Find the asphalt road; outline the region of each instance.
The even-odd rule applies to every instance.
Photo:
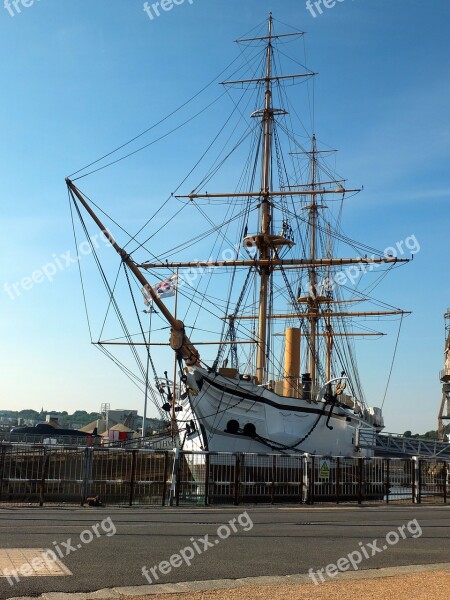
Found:
[[[362,558],[359,570],[419,564],[450,562],[450,506],[389,507],[298,507],[270,507],[258,508],[238,507],[130,509],[99,508],[69,509],[0,509],[0,548],[59,548],[64,555],[63,562],[74,575],[63,577],[28,577],[11,587],[6,578],[0,578],[0,598],[35,595],[52,591],[81,592],[110,587],[144,585],[149,582],[142,576],[142,566],[147,567],[153,580],[150,569],[164,561],[156,571],[159,583],[305,573],[311,568],[318,570],[360,550]],[[168,562],[172,556],[188,546],[192,549],[184,555],[195,554],[189,567],[180,559],[173,559],[174,567]],[[231,535],[225,539],[228,530],[220,526],[240,517],[232,526],[227,525]],[[397,528],[409,524],[402,537]],[[396,534],[391,534],[387,544],[386,535],[396,531],[400,538],[396,544]],[[367,545],[378,539],[376,548]],[[363,556],[362,543],[369,558]],[[98,537],[91,527],[97,525]],[[412,522],[416,518],[420,528]]]

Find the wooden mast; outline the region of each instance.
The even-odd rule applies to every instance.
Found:
[[[261,118],[262,133],[261,186],[260,190],[247,193],[201,194],[191,194],[187,196],[175,196],[179,198],[187,198],[191,200],[204,197],[228,198],[241,197],[259,197],[261,202],[260,218],[257,234],[249,237],[258,250],[257,260],[245,261],[232,266],[239,266],[256,267],[259,275],[258,320],[257,334],[256,375],[259,385],[267,382],[267,352],[268,330],[268,302],[270,287],[270,279],[277,262],[273,250],[278,247],[292,245],[291,241],[279,236],[273,235],[272,208],[272,197],[279,197],[295,195],[304,195],[306,191],[297,191],[271,190],[271,179],[272,139],[275,115],[282,115],[287,114],[285,110],[273,108],[272,97],[272,82],[314,76],[314,72],[279,76],[272,74],[272,56],[273,48],[272,41],[280,37],[289,37],[303,35],[303,31],[279,36],[273,34],[273,18],[270,12],[268,22],[268,36],[237,40],[238,43],[261,41],[267,42],[265,62],[265,73],[264,77],[223,82],[223,85],[231,85],[256,84],[265,86],[265,95],[264,108],[254,112],[251,116]],[[279,261],[279,265],[284,265],[284,261]],[[148,268],[147,264],[143,264],[142,268]]]
[[[316,260],[316,233],[317,211],[316,194],[312,193],[309,209],[310,216],[309,220],[310,232],[310,258],[313,265],[310,271],[309,290],[309,310],[310,336],[309,345],[310,351],[309,370],[313,386],[317,385],[316,359],[317,353],[317,319],[318,305],[316,300],[317,286],[317,272],[313,262]],[[311,190],[314,192],[316,183],[316,154],[317,150],[315,134],[312,138],[311,163]]]
[[[264,237],[270,235],[272,215],[270,199],[271,152],[273,115],[272,108],[272,82],[271,77],[272,63],[272,32],[273,18],[270,12],[268,27],[268,41],[266,55],[266,76],[265,105],[262,117],[263,135],[262,186],[262,196],[259,256],[261,260],[268,260],[270,256],[270,248]],[[256,366],[256,376],[259,384],[264,384],[266,377],[267,320],[270,271],[269,267],[261,267],[260,273],[259,309],[258,326],[258,340]]]
[[[331,319],[328,314],[326,321],[326,326],[325,330],[326,334],[326,381],[331,381],[332,360],[333,340],[333,332],[331,324]],[[332,253],[331,244],[331,227],[328,223],[328,229],[327,250],[328,258],[330,258]],[[329,302],[327,304],[327,312],[330,313],[331,311],[331,299],[332,301],[331,293],[327,294]],[[331,273],[330,268],[328,268],[328,279],[330,282]]]

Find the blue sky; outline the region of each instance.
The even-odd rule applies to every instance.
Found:
[[[3,285],[15,283],[74,247],[64,177],[149,126],[216,76],[237,54],[233,41],[263,21],[271,9],[278,20],[307,32],[308,66],[319,73],[316,83],[316,127],[319,139],[338,149],[338,171],[366,190],[347,207],[345,229],[353,237],[381,249],[414,234],[422,246],[413,263],[385,282],[377,294],[390,303],[414,312],[404,323],[395,368],[384,410],[388,431],[435,429],[440,397],[438,372],[443,362],[443,314],[450,304],[448,268],[450,96],[449,4],[444,0],[427,3],[421,0],[344,0],[313,18],[302,0],[188,1],[150,21],[140,0],[38,0],[12,17],[0,4],[0,47],[1,217],[0,221],[1,267],[0,315],[1,337],[1,408],[61,410],[97,410],[104,401],[115,407],[142,408],[142,398],[117,369],[90,346],[76,266],[56,272],[53,282],[44,281],[12,300]],[[106,189],[115,214],[132,227],[142,224],[192,164],[191,147],[200,142],[184,134],[86,180],[83,189],[94,196]],[[390,338],[357,349],[369,403],[378,405],[384,391],[396,334],[396,324],[389,328]],[[195,131],[198,138],[220,122],[211,110]]]

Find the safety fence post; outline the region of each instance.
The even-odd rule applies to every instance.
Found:
[[[209,502],[209,480],[210,462],[210,458],[209,453],[210,452],[206,453],[205,462],[205,470],[204,491],[204,502],[205,506],[208,506]]]
[[[241,455],[236,453],[235,457],[235,461],[234,482],[234,504],[236,507],[239,503],[240,478],[241,460]]]
[[[134,497],[135,482],[136,474],[137,454],[137,450],[132,450],[132,460],[130,480],[129,503],[130,508],[133,505]]]
[[[363,501],[364,495],[363,487],[364,485],[364,474],[365,468],[364,470],[365,465],[363,457],[359,457],[361,458],[358,458],[358,504],[361,505]]]
[[[174,459],[172,471],[172,479],[169,494],[169,506],[173,507],[176,498],[178,505],[178,496],[179,492],[178,477],[179,474],[178,469],[180,458],[180,449],[178,448],[173,449],[174,455]]]
[[[4,445],[1,446],[0,457],[0,500],[1,502],[3,487],[4,475],[5,463],[6,449],[8,448]]]
[[[389,504],[390,484],[390,459],[387,459],[384,461],[386,472],[385,488],[386,504]]]
[[[40,486],[40,495],[39,506],[42,507],[44,506],[45,494],[46,484],[46,480],[48,476],[49,463],[50,459],[50,454],[48,453],[48,449],[44,446],[43,453],[42,468]]]
[[[84,455],[82,467],[81,495],[81,506],[84,506],[86,500],[90,495],[90,488],[92,476],[93,454],[93,448],[86,447],[84,450]]]
[[[420,464],[418,457],[413,457],[410,462],[411,484],[412,495],[412,499],[413,503],[420,504]]]

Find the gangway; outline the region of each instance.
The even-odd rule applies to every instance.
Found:
[[[417,438],[405,437],[399,434],[385,433],[379,433],[376,437],[376,444],[375,455],[381,457],[404,457],[415,456],[446,460],[450,460],[450,443],[441,441],[421,438]]]

